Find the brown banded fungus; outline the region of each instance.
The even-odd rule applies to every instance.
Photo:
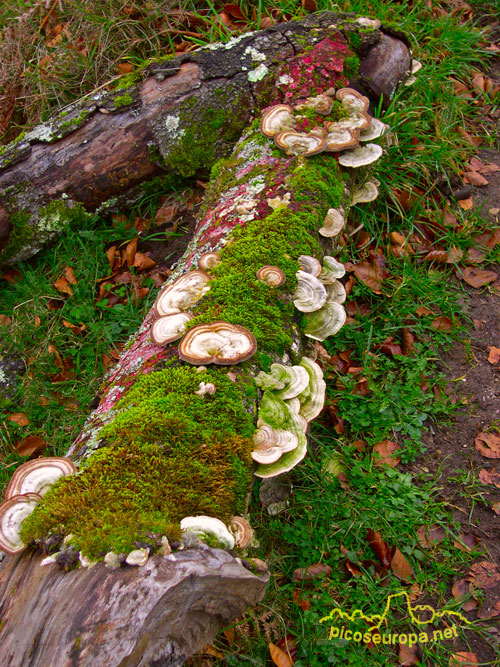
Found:
[[[266,265],[257,270],[257,278],[272,287],[277,287],[282,285],[285,281],[286,277],[283,271],[278,267],[271,265]]]
[[[359,142],[359,130],[353,127],[352,128],[346,127],[341,127],[334,123],[329,124],[330,129],[328,131],[326,137],[326,144],[325,151],[332,152],[337,152],[356,147]]]
[[[216,252],[209,252],[200,256],[198,260],[198,264],[199,268],[203,271],[208,271],[218,265],[221,261],[220,255]]]
[[[178,314],[163,316],[156,320],[153,325],[151,331],[151,336],[154,343],[159,346],[163,346],[182,337],[183,336],[187,322],[194,316],[188,313],[176,313]]]
[[[9,499],[15,496],[32,493],[42,496],[47,492],[52,485],[62,477],[74,474],[77,470],[76,466],[70,459],[63,457],[44,457],[25,462],[17,468],[9,483],[5,495],[5,499]]]
[[[339,157],[339,164],[346,167],[356,168],[368,165],[374,162],[380,158],[383,152],[382,147],[376,144],[370,143],[363,146],[360,146],[352,150],[342,153]]]
[[[299,311],[307,313],[319,310],[326,302],[326,291],[324,286],[320,280],[311,274],[300,270],[296,274],[298,282],[293,302],[295,306]]]
[[[214,517],[200,515],[193,517],[186,517],[181,520],[180,527],[182,532],[190,533],[194,533],[203,540],[204,538],[211,537],[215,538],[224,548],[233,549],[235,542],[234,537],[229,531],[226,526],[221,520]]]
[[[327,115],[331,112],[333,104],[333,100],[328,95],[324,94],[319,95],[314,97],[310,97],[306,99],[303,103],[297,105],[293,108],[297,111],[307,110],[307,109],[315,111],[317,113]]]
[[[299,268],[303,271],[312,275],[318,277],[321,272],[322,268],[320,261],[316,258],[311,256],[305,255],[300,255],[298,259],[299,263]]]
[[[235,540],[235,544],[242,549],[244,549],[250,545],[253,534],[251,527],[248,521],[242,517],[236,516],[231,517],[230,531],[233,535]]]
[[[306,157],[322,152],[326,146],[326,139],[309,133],[303,133],[292,131],[284,131],[275,135],[274,140],[278,147],[284,149],[287,155],[302,155]]]
[[[34,510],[38,502],[42,500],[42,496],[36,493],[26,493],[13,496],[4,501],[0,506],[0,549],[9,554],[14,554],[23,550],[26,546],[19,537],[19,533],[22,521]]]
[[[228,323],[223,321],[216,321],[211,323],[198,325],[189,330],[182,340],[179,346],[179,355],[182,360],[195,365],[200,365],[213,363],[219,365],[231,365],[239,363],[248,359],[254,355],[257,349],[257,345],[254,335],[247,329],[242,326]]]
[[[210,279],[209,275],[203,271],[199,270],[193,270],[181,276],[171,284],[162,289],[157,297],[154,307],[155,311],[158,316],[163,316],[176,314],[186,310],[195,303],[210,289],[207,283]]]
[[[294,129],[295,119],[293,114],[293,110],[289,105],[279,104],[267,108],[263,113],[261,119],[260,129],[263,134],[268,137],[273,137],[278,133],[286,130],[290,130]]]
[[[371,118],[371,122],[369,127],[360,131],[359,139],[364,142],[368,141],[372,141],[382,136],[389,128],[389,126],[376,118]]]
[[[369,103],[369,99],[353,88],[341,88],[336,93],[336,99],[340,101],[345,108],[354,109],[364,112],[368,111]]]

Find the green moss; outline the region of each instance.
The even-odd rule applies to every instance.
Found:
[[[63,229],[69,226],[80,225],[88,221],[92,216],[85,209],[81,203],[77,203],[69,202],[65,199],[58,199],[50,202],[45,206],[38,208],[38,215],[37,232],[44,234],[49,234],[57,230]]]
[[[63,122],[56,128],[56,132],[59,131],[63,131],[69,129],[75,129],[79,127],[83,124],[85,120],[88,116],[88,110],[83,110],[78,116],[71,119]]]
[[[140,377],[117,405],[118,416],[99,433],[106,445],[87,458],[78,476],[63,479],[45,496],[44,500],[22,525],[22,536],[26,542],[50,533],[73,533],[72,543],[90,557],[99,558],[110,548],[119,553],[132,549],[136,541],[153,533],[172,537],[178,530],[178,523],[184,516],[200,514],[216,516],[226,521],[234,514],[244,511],[251,480],[251,438],[254,431],[253,418],[244,409],[240,390],[228,378],[223,369],[209,370],[202,375],[192,367],[176,367],[168,361],[165,369]],[[216,384],[216,394],[198,397],[195,393],[201,380]]]
[[[357,76],[359,72],[360,60],[358,56],[354,54],[345,58],[344,63],[344,70],[343,70],[345,77],[349,80]]]
[[[121,108],[132,104],[133,103],[133,99],[130,93],[125,93],[125,94],[118,96],[113,99],[113,103],[116,109]]]

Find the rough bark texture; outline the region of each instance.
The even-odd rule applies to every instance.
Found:
[[[112,573],[101,563],[89,570],[65,573],[52,566],[40,567],[40,554],[11,558],[6,561],[0,579],[2,634],[0,664],[11,667],[41,667],[86,665],[90,667],[107,666],[133,667],[137,665],[159,665],[173,667],[181,666],[187,657],[211,640],[217,631],[262,598],[268,578],[268,573],[257,578],[226,552],[203,546],[202,548],[187,550],[168,557],[155,556],[142,568],[125,568]]]
[[[168,473],[154,490],[155,515],[142,505],[148,480],[139,478],[148,456],[158,457],[155,466],[172,466],[172,475],[177,474],[176,453],[216,402],[233,399],[227,413],[216,410],[214,422],[206,424],[202,439],[180,463],[193,466],[198,456],[210,474],[210,461],[223,457],[225,449],[250,471],[250,450],[244,451],[244,442],[250,444],[262,395],[253,379],[274,360],[291,366],[302,358],[307,342],[302,330],[304,316],[292,305],[299,256],[333,254],[335,244],[317,233],[329,208],[349,205],[349,193],[334,154],[324,153],[309,160],[281,153],[251,125],[229,159],[217,165],[195,235],[170,280],[196,267],[200,256],[209,251],[220,252],[221,262],[214,272],[209,293],[189,309],[197,321],[225,320],[246,327],[254,334],[259,348],[253,358],[241,365],[211,367],[200,375],[196,368],[178,360],[178,342],[162,347],[153,344],[150,331],[156,315],[150,312],[101,389],[99,405],[67,454],[81,465],[80,473],[57,484],[31,515],[33,539],[62,533],[56,547],[63,556],[75,557],[75,549],[94,558],[102,558],[107,549],[124,550],[123,541],[116,547],[116,530],[121,528],[121,512],[133,520],[128,549],[135,548],[134,539],[158,539],[158,513],[175,522],[188,514],[210,514],[213,498],[194,495],[191,477],[170,489]],[[92,569],[61,574],[54,564],[39,568],[40,556],[27,552],[19,557],[6,557],[0,568],[0,644],[9,664],[64,665],[178,665],[215,631],[263,596],[265,577],[249,574],[234,555],[198,546],[196,551],[175,551],[173,557],[154,555],[143,568],[124,567],[110,572],[100,563]],[[323,39],[314,39],[306,57],[296,56],[276,71],[286,79],[281,91],[302,98],[344,85],[343,64],[351,54],[345,37],[333,27]],[[256,279],[256,270],[266,264],[280,267],[287,277],[284,285],[275,289]],[[185,387],[170,419],[161,402],[179,390],[171,381],[181,373]],[[141,419],[134,416],[151,398],[149,383],[160,382],[161,397]],[[194,390],[205,377],[217,386],[214,396],[196,397]],[[140,482],[137,498],[126,495],[126,512],[120,505],[123,486],[131,487]],[[235,421],[233,439],[218,436],[227,420]],[[219,516],[227,521],[236,508],[224,506]],[[231,483],[231,467],[221,469],[227,486]],[[72,553],[60,540],[71,532]],[[214,480],[214,493],[221,491],[218,479]],[[199,404],[193,421],[190,407]],[[144,534],[136,535],[139,518]],[[163,418],[165,433],[156,430]]]
[[[391,59],[391,74],[382,84],[377,74],[380,63],[373,67],[369,65],[371,51],[381,38],[381,31],[358,31],[359,26],[349,17],[327,12],[307,17],[304,21],[278,25],[268,30],[244,35],[222,46],[208,48],[152,65],[143,71],[139,83],[118,83],[116,91],[95,94],[72,106],[52,121],[36,128],[0,151],[0,263],[29,257],[72,222],[71,208],[76,206],[92,212],[105,203],[110,207],[137,195],[139,185],[156,177],[172,175],[191,176],[201,169],[207,170],[215,160],[227,154],[253,114],[265,106],[283,99],[283,92],[274,87],[276,74],[280,67],[305,49],[311,37],[318,39],[326,35],[331,24],[338,24],[348,36],[362,63],[367,59],[366,75],[358,82],[369,90],[390,94],[407,69],[409,56],[405,45],[394,39],[396,50],[406,52],[406,61]]]

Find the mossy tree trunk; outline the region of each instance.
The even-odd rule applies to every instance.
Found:
[[[151,339],[151,328],[157,316],[151,311],[101,388],[99,405],[67,454],[79,464],[79,474],[59,481],[23,524],[22,539],[36,543],[70,573],[63,574],[55,563],[39,568],[43,555],[30,549],[20,556],[8,556],[0,566],[0,645],[8,665],[51,665],[56,654],[58,665],[121,665],[154,664],[177,665],[211,638],[217,630],[263,596],[267,578],[247,553],[215,549],[179,531],[179,520],[190,515],[211,515],[229,523],[231,515],[245,513],[252,479],[252,441],[263,395],[253,379],[273,362],[292,365],[313,354],[310,340],[303,335],[304,316],[293,305],[300,255],[321,258],[333,251],[332,243],[318,234],[329,208],[349,207],[348,196],[335,154],[325,153],[309,158],[287,156],[260,132],[256,121],[245,132],[230,156],[216,165],[195,235],[170,281],[197,267],[200,256],[215,250],[222,260],[211,272],[210,290],[190,308],[189,328],[219,320],[238,325],[253,333],[258,349],[250,359],[237,365],[200,367],[179,359],[179,341],[160,348]],[[353,55],[343,34],[332,27],[326,36],[312,40],[307,56],[298,55],[282,63],[276,74],[286,90],[297,90],[302,97],[347,84],[342,65]],[[281,268],[287,280],[280,287],[272,287],[255,276],[258,269],[267,264]],[[144,567],[123,566],[125,554],[142,547],[151,555]],[[99,561],[108,553],[118,554],[123,567],[112,571]],[[214,384],[216,393],[199,395],[200,381]],[[165,556],[164,537],[168,537],[174,552]]]
[[[276,86],[279,67],[307,49],[311,41],[323,38],[334,23],[340,26],[349,39],[356,55],[346,65],[354,73],[361,58],[361,73],[367,62],[366,75],[359,78],[369,89],[378,86],[377,73],[384,65],[370,66],[370,52],[386,38],[379,30],[362,29],[351,17],[327,12],[310,16],[303,21],[277,25],[268,30],[242,35],[225,45],[211,46],[182,56],[153,63],[138,73],[118,79],[112,92],[98,92],[69,107],[55,118],[27,133],[7,146],[0,147],[0,264],[30,257],[48,241],[81,219],[81,212],[92,213],[103,205],[103,211],[116,209],[137,200],[145,182],[157,179],[165,187],[176,179],[207,173],[215,160],[227,155],[254,113],[283,97],[283,88]],[[383,92],[391,91],[410,64],[407,48],[399,42],[406,55],[400,63],[392,63],[392,74]]]

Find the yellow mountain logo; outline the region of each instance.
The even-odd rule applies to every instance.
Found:
[[[354,622],[359,619],[365,620],[370,626],[370,631],[375,630],[379,630],[382,624],[387,621],[392,601],[398,598],[404,598],[406,601],[406,608],[409,616],[412,622],[420,626],[432,623],[437,620],[447,619],[454,624],[461,622],[465,624],[470,624],[467,618],[458,612],[447,610],[436,610],[429,605],[416,605],[412,606],[408,591],[403,591],[389,595],[384,608],[382,614],[366,615],[362,610],[355,608],[351,613],[345,612],[338,608],[333,609],[329,615],[320,619],[320,623],[346,621]]]

